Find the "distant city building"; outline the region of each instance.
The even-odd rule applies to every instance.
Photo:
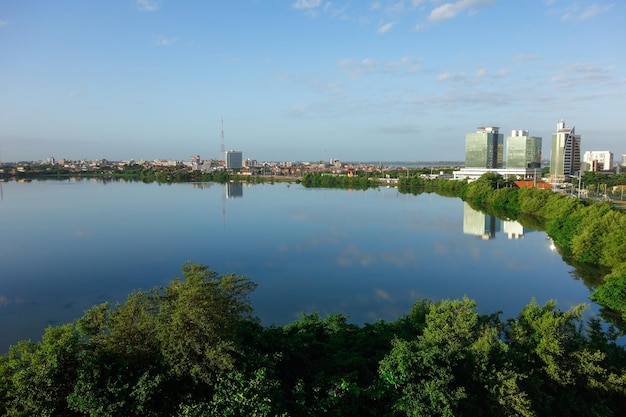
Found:
[[[226,152],[226,168],[229,169],[241,169],[242,167],[242,151],[237,151],[231,150]]]
[[[332,166],[336,167],[340,167],[342,166],[342,162],[338,159],[334,158],[331,158],[329,161],[329,165]]]
[[[622,166],[626,166],[626,154],[622,154],[622,159],[621,164]]]
[[[503,168],[503,134],[499,133],[499,127],[479,127],[476,133],[470,133],[466,135],[466,154],[465,167],[453,172],[453,179],[474,181],[487,172],[501,175],[505,178],[526,179],[536,181],[541,175],[541,171],[536,169],[541,167],[541,138],[528,136],[528,130],[513,130],[512,137],[508,137],[507,144],[511,146],[511,154],[507,156],[507,168]],[[509,167],[509,158],[513,166]]]
[[[191,169],[196,170],[200,169],[201,166],[200,163],[201,160],[199,155],[194,155],[189,158],[189,162],[188,166],[192,167],[191,168]]]
[[[243,166],[249,168],[253,168],[258,166],[259,165],[257,160],[254,160],[250,158],[248,158],[243,162]]]
[[[466,138],[465,167],[470,168],[502,168],[503,164],[503,134],[499,134],[499,127],[479,127],[475,133],[467,133]]]
[[[550,170],[550,176],[553,181],[558,182],[564,181],[576,175],[580,170],[581,160],[580,156],[581,142],[581,136],[575,134],[575,127],[566,127],[564,120],[560,119],[557,123],[557,132],[552,135],[552,144]]]
[[[542,146],[542,137],[529,136],[529,130],[513,130],[511,136],[507,137],[506,146],[506,168],[541,168]]]
[[[608,171],[612,169],[613,165],[613,153],[609,151],[586,151],[583,156],[583,161],[585,164],[585,170],[590,171]]]
[[[527,180],[536,183],[541,182],[541,170],[536,168],[500,168],[496,169],[482,168],[461,168],[461,169],[452,173],[453,179],[458,180],[467,180],[470,182],[475,180],[487,173],[491,173],[500,175],[505,179]]]

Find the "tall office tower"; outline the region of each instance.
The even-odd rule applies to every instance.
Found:
[[[580,170],[581,160],[580,156],[581,140],[581,136],[575,134],[575,127],[566,127],[564,120],[560,119],[557,123],[557,132],[552,135],[552,142],[550,176],[554,181],[564,181],[576,175]]]
[[[226,153],[226,168],[229,169],[241,169],[242,167],[242,152],[240,151],[236,151],[232,150],[227,152]]]
[[[529,136],[528,130],[513,130],[511,136],[507,137],[506,146],[506,168],[541,168],[542,146],[542,137]]]
[[[613,167],[613,153],[609,151],[586,151],[583,156],[583,161],[586,165],[584,169],[592,171],[610,171]]]
[[[470,133],[466,134],[466,151],[465,168],[502,168],[503,162],[503,134],[499,133],[498,127],[478,127],[476,133]]]

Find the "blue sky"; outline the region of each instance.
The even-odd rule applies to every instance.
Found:
[[[37,160],[49,157],[77,159],[185,159],[197,153],[203,158],[220,157],[221,122],[223,118],[225,147],[242,151],[245,159],[311,161],[338,158],[344,161],[464,160],[465,134],[483,125],[499,126],[506,137],[512,129],[526,129],[543,139],[544,157],[549,157],[550,139],[560,118],[582,136],[582,150],[610,150],[617,156],[626,153],[626,3],[621,1],[523,0],[289,0],[194,1],[190,0],[39,0],[0,0],[0,158],[4,161]]]

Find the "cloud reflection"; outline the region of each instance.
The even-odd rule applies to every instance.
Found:
[[[391,302],[392,298],[388,292],[380,288],[376,288],[378,289],[374,289],[374,298],[379,301],[386,301]]]
[[[345,267],[356,265],[366,266],[370,266],[381,263],[390,264],[397,268],[415,267],[418,263],[417,258],[414,252],[410,250],[406,250],[400,253],[395,251],[375,252],[363,251],[355,245],[351,244],[337,255],[336,261],[338,265]]]

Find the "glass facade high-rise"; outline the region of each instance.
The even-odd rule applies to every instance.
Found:
[[[552,146],[551,155],[550,176],[553,181],[565,181],[574,176],[580,171],[581,161],[581,156],[580,152],[581,146],[581,136],[575,134],[575,127],[566,127],[564,120],[557,121],[557,132],[552,135]]]
[[[479,127],[475,133],[470,133],[466,134],[466,138],[465,167],[470,168],[502,168],[503,164],[503,134],[499,134],[499,127]]]
[[[227,169],[241,169],[242,167],[242,152],[238,151],[231,150],[231,151],[226,152],[226,165]]]
[[[506,168],[541,168],[542,146],[542,137],[529,136],[528,130],[513,130],[511,136],[507,137],[506,146]]]

